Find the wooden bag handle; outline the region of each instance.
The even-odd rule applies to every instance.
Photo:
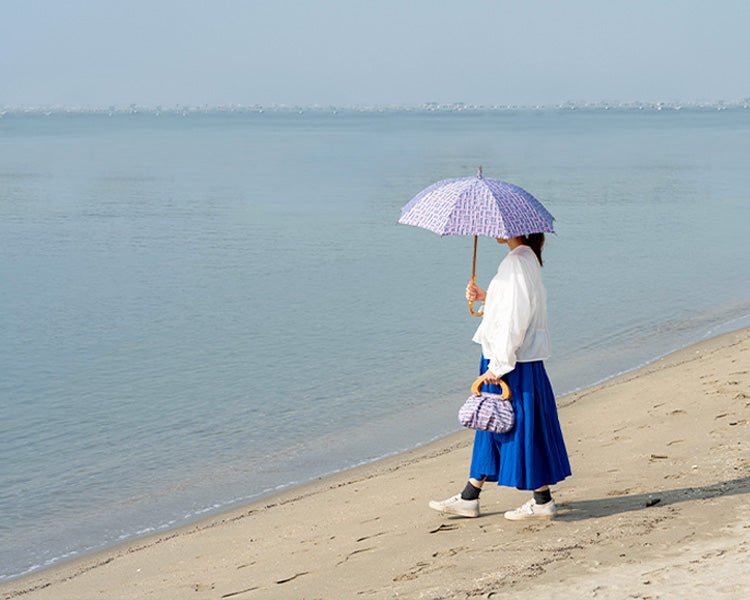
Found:
[[[472,394],[476,395],[480,395],[482,387],[484,383],[484,379],[483,375],[477,378],[471,386],[471,390]],[[500,386],[502,390],[501,398],[506,400],[510,399],[511,395],[511,391],[508,385],[505,381],[501,379],[500,382]]]

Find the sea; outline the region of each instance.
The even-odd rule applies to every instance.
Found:
[[[0,582],[150,534],[159,533],[307,482],[413,448],[460,430],[456,414],[478,372],[479,347],[470,341],[479,321],[470,314],[463,294],[472,269],[473,238],[445,237],[397,223],[401,207],[422,189],[441,179],[473,176],[482,165],[484,176],[517,184],[537,197],[557,219],[543,251],[553,355],[545,364],[558,397],[634,369],[705,338],[750,325],[750,110],[745,106],[568,106],[545,108],[444,109],[439,106],[372,108],[175,108],[1,110],[0,119]],[[486,287],[508,249],[489,239],[478,240],[477,283]]]

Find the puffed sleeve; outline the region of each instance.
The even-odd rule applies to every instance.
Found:
[[[514,370],[516,363],[516,352],[523,342],[532,317],[532,302],[531,291],[520,260],[510,255],[501,265],[497,274],[489,286],[485,303],[483,321],[473,340],[482,344],[484,356],[489,359],[489,370],[498,377]]]

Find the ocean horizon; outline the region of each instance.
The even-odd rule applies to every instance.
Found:
[[[424,102],[416,104],[270,104],[242,104],[238,103],[216,104],[151,104],[77,105],[64,104],[0,105],[0,118],[21,116],[102,115],[112,117],[125,115],[194,117],[204,115],[232,115],[274,113],[305,115],[305,113],[339,115],[353,114],[432,113],[540,113],[576,111],[591,112],[701,112],[750,110],[750,97],[727,99],[698,100],[634,100],[568,101],[544,104],[477,104],[461,102]]]
[[[639,367],[700,340],[750,324],[749,216],[750,113],[747,100],[724,103],[587,103],[536,109],[473,107],[461,103],[388,110],[382,107],[163,108],[6,107],[0,111],[0,238],[4,345],[0,349],[0,582],[148,534],[170,529],[315,479],[407,450],[460,430],[455,414],[478,370],[479,348],[470,341],[478,320],[470,316],[463,294],[471,272],[472,241],[396,224],[403,204],[440,178],[473,176],[481,164],[485,176],[521,185],[541,201],[557,219],[544,251],[553,357],[545,363],[558,397]],[[487,285],[505,252],[494,240],[479,239],[477,283]]]

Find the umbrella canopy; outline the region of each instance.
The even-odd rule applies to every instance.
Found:
[[[553,225],[554,218],[537,199],[520,187],[503,181],[483,178],[480,166],[478,176],[472,177],[442,180],[423,190],[402,208],[399,223],[421,227],[442,235],[479,235],[507,239],[532,233],[554,232]]]
[[[554,218],[537,199],[520,187],[503,181],[483,178],[481,166],[477,176],[472,177],[442,180],[423,190],[402,208],[399,223],[417,226],[442,235],[474,235],[474,254],[471,283],[475,282],[477,235],[497,238],[508,239],[528,234],[554,232],[553,225]],[[473,311],[473,302],[469,302],[469,309],[472,315],[479,316],[483,314]]]

